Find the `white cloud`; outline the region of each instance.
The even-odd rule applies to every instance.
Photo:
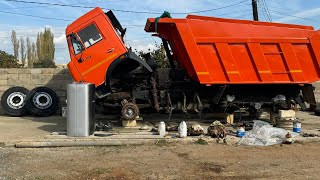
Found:
[[[66,38],[64,34],[59,35],[61,36],[55,37],[54,36],[54,41],[55,45],[61,45],[61,44],[65,45],[66,43]]]

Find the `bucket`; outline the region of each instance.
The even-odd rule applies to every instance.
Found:
[[[293,132],[301,133],[301,122],[297,120],[293,122]]]
[[[162,137],[164,137],[166,133],[166,127],[164,122],[162,120],[159,124],[158,129],[159,135]]]
[[[244,127],[239,127],[237,130],[237,136],[239,137],[243,137],[245,135],[245,131]]]
[[[185,121],[182,121],[179,125],[178,130],[179,136],[180,138],[184,138],[187,137],[187,126]]]

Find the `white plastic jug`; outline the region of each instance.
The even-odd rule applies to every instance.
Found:
[[[187,126],[185,121],[182,121],[179,125],[178,130],[179,136],[180,138],[184,138],[187,137]]]
[[[166,133],[166,127],[164,122],[162,120],[159,124],[158,129],[159,135],[162,137],[164,137]]]

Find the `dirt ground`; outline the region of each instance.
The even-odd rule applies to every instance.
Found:
[[[10,117],[0,116],[0,180],[5,179],[291,179],[319,179],[318,170],[320,166],[320,142],[302,142],[289,145],[277,145],[265,147],[237,146],[233,143],[225,145],[211,141],[206,145],[198,144],[193,141],[176,141],[149,139],[151,143],[143,145],[95,147],[51,148],[27,148],[21,149],[7,146],[11,142],[47,140],[51,132],[66,131],[66,118],[56,116],[43,118],[27,117]],[[310,113],[300,112],[296,115],[302,120],[302,131],[320,134],[320,118]]]
[[[100,147],[66,148],[21,149],[11,148],[0,148],[0,179],[258,179],[319,179],[318,173],[320,166],[320,143],[293,144],[291,145],[278,145],[266,147],[248,147],[210,143],[206,145],[190,143],[168,143],[165,141],[161,141],[156,144],[155,140],[155,144],[139,146]]]

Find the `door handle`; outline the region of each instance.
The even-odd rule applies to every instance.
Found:
[[[110,48],[107,52],[108,53],[110,53],[114,51],[114,48]]]
[[[91,56],[89,56],[85,58],[82,60],[85,61],[91,58]]]

